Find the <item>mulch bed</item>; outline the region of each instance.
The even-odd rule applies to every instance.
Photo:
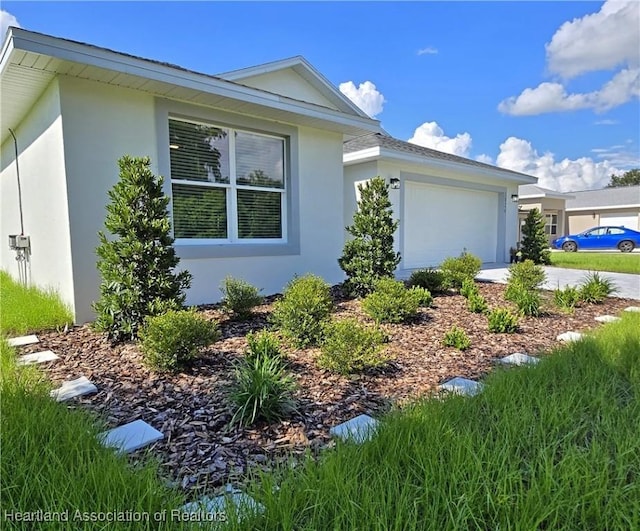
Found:
[[[394,359],[385,367],[349,377],[335,375],[319,368],[315,362],[318,351],[313,349],[287,352],[290,368],[299,385],[296,395],[300,411],[288,420],[269,425],[264,423],[245,429],[228,426],[233,413],[228,401],[234,363],[242,356],[246,346],[245,333],[266,327],[274,296],[258,308],[254,317],[245,322],[233,322],[215,306],[201,307],[205,315],[220,322],[222,338],[205,350],[193,366],[178,374],[154,374],[143,365],[140,351],[135,344],[113,346],[87,325],[76,327],[64,333],[48,332],[38,334],[42,343],[21,349],[22,354],[51,348],[61,359],[44,367],[53,384],[86,375],[98,388],[98,393],[71,401],[68,407],[88,409],[100,415],[111,428],[142,418],[166,436],[151,448],[152,454],[159,458],[163,471],[170,480],[196,495],[201,491],[210,491],[228,482],[238,483],[249,468],[257,467],[267,470],[276,462],[330,446],[329,428],[362,413],[378,415],[393,406],[435,392],[439,384],[457,375],[477,380],[493,369],[496,359],[515,352],[538,354],[557,346],[556,335],[568,331],[582,331],[599,326],[594,317],[605,314],[615,314],[637,301],[609,298],[603,305],[584,305],[568,316],[552,308],[542,317],[521,319],[519,332],[515,334],[492,334],[487,331],[486,316],[470,313],[462,295],[447,294],[436,297],[432,308],[422,310],[414,322],[402,325],[383,325],[390,338],[388,348]],[[454,324],[464,328],[472,342],[471,348],[464,352],[441,346],[442,335]],[[353,315],[367,321],[358,301],[343,299],[335,289],[337,319]],[[508,306],[503,297],[504,285],[478,284],[490,307]],[[134,460],[144,455],[142,450],[132,455]]]

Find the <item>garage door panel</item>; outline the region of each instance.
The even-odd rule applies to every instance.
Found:
[[[464,249],[478,256],[485,262],[496,262],[498,211],[498,193],[408,182],[405,187],[404,224],[403,230],[404,236],[403,255],[406,268],[414,268],[437,265],[445,258],[459,255]]]
[[[638,216],[633,214],[623,213],[611,213],[609,214],[602,214],[600,217],[600,225],[609,226],[622,226],[634,230],[638,230]]]

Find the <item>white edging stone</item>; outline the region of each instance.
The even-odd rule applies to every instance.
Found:
[[[440,385],[440,389],[453,393],[465,396],[474,396],[482,391],[485,385],[476,381],[460,377],[456,377]]]
[[[83,375],[77,379],[63,382],[61,387],[50,392],[50,396],[60,402],[88,394],[97,392],[97,387],[85,377]]]
[[[265,512],[265,507],[246,494],[238,490],[232,488],[228,484],[227,491],[224,495],[213,497],[204,497],[197,501],[188,503],[179,508],[183,516],[181,521],[196,521],[200,523],[206,523],[214,524],[217,522],[223,523],[227,521],[229,510],[229,505],[233,506],[236,513],[240,519],[246,516],[252,516]]]
[[[517,352],[497,360],[502,364],[519,366],[526,365],[531,365],[539,363],[540,360],[536,357],[530,356],[526,354]]]
[[[330,430],[330,435],[345,441],[350,441],[360,443],[370,439],[373,436],[379,425],[379,421],[365,414],[362,414],[343,423],[333,427]]]
[[[23,365],[36,364],[48,362],[56,360],[60,358],[53,352],[48,350],[35,353],[25,355],[21,356],[17,359],[17,365]]]
[[[625,307],[624,311],[631,312],[640,312],[640,307],[638,306],[630,306],[626,308]]]
[[[16,347],[39,343],[39,338],[35,335],[28,335],[26,336],[21,336],[8,339],[8,344],[13,347]]]
[[[164,438],[163,434],[142,420],[137,420],[102,433],[99,437],[103,445],[108,447],[112,447],[123,453],[130,453]]]
[[[564,333],[557,336],[557,340],[559,341],[570,342],[577,341],[583,338],[583,334],[582,334],[578,332],[569,331]]]
[[[620,321],[621,319],[622,318],[610,315],[601,315],[603,316],[599,316],[595,317],[595,320],[602,323],[608,323]]]

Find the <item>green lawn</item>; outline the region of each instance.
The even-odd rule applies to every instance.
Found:
[[[64,304],[53,290],[46,291],[33,287],[26,288],[16,282],[4,271],[0,271],[0,330],[9,335],[14,335],[46,329],[52,329],[73,323],[73,319],[69,308]]]
[[[626,314],[623,322],[605,326],[596,338],[565,347],[532,368],[497,369],[487,378],[485,391],[472,399],[459,397],[421,402],[387,417],[377,437],[363,446],[339,444],[336,450],[325,452],[317,462],[310,458],[296,468],[284,467],[278,474],[257,476],[251,494],[266,506],[266,513],[251,524],[257,529],[367,529],[371,530],[442,529],[640,529],[640,316]]]
[[[619,252],[609,253],[575,252],[577,253],[553,252],[551,255],[551,265],[557,267],[598,271],[603,271],[640,274],[640,254],[636,253],[624,254]]]

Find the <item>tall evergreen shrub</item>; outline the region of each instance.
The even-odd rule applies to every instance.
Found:
[[[171,228],[167,207],[169,200],[162,191],[163,178],[153,174],[150,169],[150,159],[125,156],[118,161],[120,172],[119,182],[107,193],[111,201],[106,207],[105,229],[110,235],[99,232],[100,243],[96,250],[98,257],[97,267],[101,275],[100,298],[94,305],[97,316],[94,327],[106,334],[111,341],[118,342],[135,339],[146,317],[158,315],[169,309],[179,309],[185,301],[184,290],[190,286],[191,276],[189,272],[174,273],[179,260],[172,245]]]
[[[531,260],[536,264],[550,264],[550,257],[549,244],[545,230],[546,222],[539,210],[535,208],[529,211],[522,229],[522,240],[521,244],[522,258]]]
[[[345,272],[348,278],[345,283],[345,288],[353,296],[364,296],[373,291],[377,280],[384,277],[392,277],[395,270],[400,260],[400,254],[393,251],[393,235],[398,226],[398,221],[393,219],[387,184],[383,178],[375,177],[364,185],[359,185],[360,197],[358,204],[358,209],[353,218],[353,224],[345,229],[353,238],[346,242],[342,256],[338,261],[340,266]]]

